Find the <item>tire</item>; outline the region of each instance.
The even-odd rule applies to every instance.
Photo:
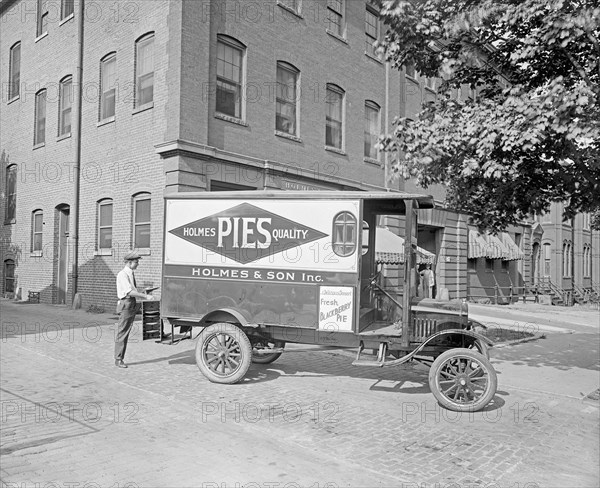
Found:
[[[281,341],[269,341],[261,341],[254,344],[252,356],[252,362],[258,364],[269,364],[273,362],[279,358],[283,353],[279,352],[268,354],[260,354],[256,353],[257,349],[270,349],[275,347],[278,348],[282,348],[285,346],[285,342]]]
[[[489,350],[489,346],[484,342],[480,340],[476,339],[475,339],[472,344],[468,346],[468,349],[470,349],[480,353],[481,354],[487,359],[489,360],[490,359]]]
[[[490,358],[488,345],[482,341],[475,339],[472,344],[467,347],[469,349],[482,354],[485,358],[489,360]],[[477,373],[475,373],[475,377],[480,377],[484,374],[482,369],[479,369]]]
[[[195,351],[195,357],[198,368],[209,381],[216,383],[233,384],[242,380],[251,364],[252,354],[252,347],[246,334],[237,326],[227,323],[218,323],[207,327],[200,333]]]
[[[466,412],[474,412],[482,409],[493,399],[497,389],[497,378],[496,373],[488,359],[483,355],[471,349],[459,348],[449,350],[438,356],[432,365],[429,374],[429,384],[433,395],[443,407],[453,411]]]

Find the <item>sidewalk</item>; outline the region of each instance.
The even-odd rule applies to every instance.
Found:
[[[535,332],[562,333],[585,332],[600,331],[600,311],[577,306],[571,307],[517,303],[510,305],[488,305],[469,303],[469,318],[485,325],[520,329]]]

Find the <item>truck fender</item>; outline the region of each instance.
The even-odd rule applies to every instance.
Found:
[[[444,335],[461,335],[468,336],[481,341],[489,346],[493,346],[495,343],[488,338],[476,332],[470,330],[462,329],[447,329],[438,332],[431,336],[424,342],[418,347],[417,351],[421,349],[434,340]]]
[[[218,323],[223,322],[237,324],[243,327],[251,327],[255,328],[259,325],[251,323],[248,317],[241,311],[229,308],[225,308],[212,311],[205,315],[201,320],[199,324],[203,326],[209,325],[211,323]]]

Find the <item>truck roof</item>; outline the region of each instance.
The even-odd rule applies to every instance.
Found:
[[[405,200],[409,199],[416,200],[419,204],[419,208],[434,208],[434,201],[432,195],[402,192],[398,191],[390,192],[341,191],[298,191],[276,190],[250,190],[248,191],[226,191],[204,192],[186,192],[167,194],[163,195],[165,199],[280,199],[286,199],[337,200],[354,200],[358,199],[369,200]]]

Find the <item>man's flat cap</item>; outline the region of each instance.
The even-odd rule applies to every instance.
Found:
[[[141,258],[140,254],[136,251],[131,251],[133,252],[130,252],[124,256],[124,261],[128,261],[141,259]]]

